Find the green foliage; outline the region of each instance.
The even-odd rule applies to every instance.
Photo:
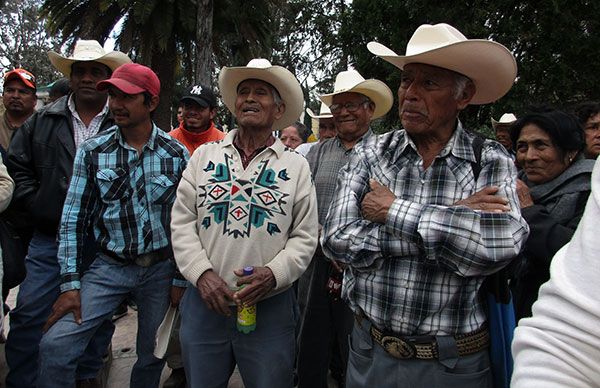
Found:
[[[0,53],[0,65],[4,72],[17,67],[24,67],[35,75],[39,86],[45,85],[62,76],[51,66],[47,58],[47,51],[52,50],[58,50],[60,44],[58,38],[51,35],[45,30],[45,19],[38,18],[39,1],[34,0],[12,0],[0,9]]]

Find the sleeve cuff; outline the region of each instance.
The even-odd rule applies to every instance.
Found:
[[[183,279],[175,278],[172,281],[172,286],[183,288],[187,288],[190,284],[187,280]]]

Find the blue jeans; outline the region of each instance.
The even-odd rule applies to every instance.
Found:
[[[82,280],[80,293],[82,320],[81,326],[75,323],[73,314],[67,314],[56,323],[44,336],[40,344],[40,375],[38,388],[51,387],[63,388],[72,386],[75,378],[75,370],[77,362],[96,331],[106,319],[110,319],[115,309],[130,292],[138,307],[137,360],[133,367],[130,383],[130,387],[150,388],[158,387],[164,361],[153,356],[156,331],[162,320],[170,303],[170,287],[174,272],[174,265],[172,261],[163,261],[146,268],[133,264],[125,265],[103,255],[99,254]]]
[[[60,270],[57,259],[57,243],[55,237],[36,232],[31,240],[25,262],[27,274],[25,279],[20,286],[15,308],[10,312],[10,328],[5,349],[6,359],[9,370],[6,380],[6,387],[24,388],[36,387],[38,372],[38,354],[39,344],[42,337],[42,328],[51,312],[52,306],[59,294]],[[102,358],[106,353],[114,331],[114,326],[109,318],[101,327],[78,363],[77,375],[78,379],[86,379],[95,377],[103,364]]]
[[[238,332],[236,326],[236,307],[231,307],[232,316],[226,317],[208,309],[195,287],[189,287],[185,293],[180,307],[181,319],[180,338],[184,365],[189,388],[221,387],[225,388],[237,362],[245,388],[261,387],[284,388],[293,386],[293,373],[295,350],[295,328],[298,315],[298,309],[293,290],[290,289],[257,303],[257,323],[255,331],[245,334]]]

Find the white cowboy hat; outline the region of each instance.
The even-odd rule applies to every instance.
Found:
[[[309,116],[314,119],[321,119],[332,118],[333,116],[329,108],[325,103],[321,102],[320,109],[320,111],[318,115],[316,114],[309,108],[308,107],[306,111]]]
[[[273,125],[273,130],[283,129],[298,120],[303,109],[303,93],[298,81],[292,73],[283,67],[271,64],[268,60],[260,58],[258,59],[252,59],[247,66],[235,67],[223,67],[219,75],[218,82],[223,101],[231,113],[235,115],[235,103],[237,96],[237,89],[239,84],[243,81],[249,79],[257,79],[268,83],[274,87],[278,92],[285,105],[285,111],[281,118],[275,121]]]
[[[328,106],[332,106],[333,96],[335,95],[347,92],[359,93],[368,97],[375,104],[375,108],[372,119],[378,118],[386,114],[390,109],[393,103],[393,94],[387,85],[381,81],[374,79],[365,80],[356,70],[341,71],[336,77],[333,93],[325,94],[319,96],[322,102]]]
[[[517,118],[514,114],[510,113],[506,113],[501,116],[501,118],[497,121],[493,118],[491,118],[492,125],[495,130],[497,126],[509,126],[516,122]]]
[[[451,70],[469,77],[474,83],[476,87],[476,92],[470,103],[475,104],[484,104],[492,102],[504,96],[512,86],[516,78],[517,68],[515,58],[507,48],[499,43],[488,40],[474,39],[469,40],[455,28],[447,24],[442,23],[434,25],[424,24],[417,28],[407,45],[405,56],[401,56],[378,42],[371,42],[366,45],[369,51],[401,69],[408,63],[421,63],[435,66]]]
[[[53,66],[67,77],[70,76],[72,63],[86,61],[93,61],[101,63],[109,67],[113,71],[120,66],[126,63],[132,63],[131,59],[124,53],[117,51],[106,52],[98,42],[94,40],[78,40],[75,45],[72,55],[69,57],[65,57],[53,51],[48,52],[49,59]]]

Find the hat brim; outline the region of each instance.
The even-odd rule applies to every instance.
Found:
[[[393,103],[393,94],[387,85],[381,81],[374,79],[368,79],[357,84],[350,88],[339,90],[332,93],[320,95],[319,97],[323,103],[330,107],[332,105],[333,97],[338,94],[350,92],[363,94],[368,97],[375,104],[375,108],[372,119],[376,119],[385,115],[390,109]]]
[[[204,108],[211,107],[209,103],[205,100],[199,97],[197,97],[185,96],[180,99],[180,103],[182,103],[187,100],[190,101],[192,101],[199,105],[200,107]]]
[[[35,91],[37,90],[36,85],[22,76],[22,75],[16,72],[13,72],[4,79],[4,84],[5,84],[10,81],[15,79],[21,82],[27,87]]]
[[[224,67],[219,74],[218,82],[223,102],[235,117],[235,103],[237,96],[237,87],[242,81],[250,79],[257,79],[268,83],[276,88],[285,104],[285,111],[281,117],[273,123],[273,130],[280,130],[292,124],[299,119],[303,109],[303,95],[302,90],[296,78],[287,70],[280,66],[272,66],[268,68],[257,68],[245,67]]]
[[[113,71],[117,69],[121,65],[132,62],[130,58],[125,54],[121,52],[115,51],[110,52],[102,56],[95,58],[67,58],[53,51],[49,51],[48,54],[49,59],[53,66],[67,77],[70,77],[72,64],[76,62],[90,62],[92,61],[101,63],[109,67]]]
[[[318,115],[313,112],[310,108],[307,108],[306,111],[309,116],[314,119],[324,119],[333,118],[333,116],[332,114],[328,114]]]
[[[516,120],[509,122],[504,122],[496,121],[495,119],[491,118],[492,127],[495,129],[498,128],[507,127],[507,128],[513,125],[517,120]]]
[[[125,94],[130,94],[130,95],[143,93],[147,90],[140,87],[126,80],[119,78],[112,78],[105,80],[101,81],[96,84],[96,89],[100,91],[107,90],[111,85],[115,87]]]
[[[388,48],[376,42],[370,42],[367,46],[370,52],[401,69],[407,64],[414,63],[426,64],[454,71],[470,78],[476,86],[476,92],[469,104],[484,104],[494,102],[506,94],[513,85],[517,74],[517,65],[514,57],[507,48],[496,42],[485,40],[474,39],[459,42],[413,55],[403,56],[398,55]]]

